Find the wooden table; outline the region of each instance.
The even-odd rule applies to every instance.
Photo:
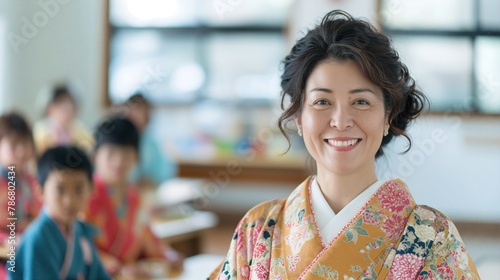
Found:
[[[262,159],[251,159],[234,157],[203,159],[199,160],[187,159],[184,158],[178,159],[179,171],[179,177],[208,179],[214,181],[221,180],[228,177],[232,180],[238,180],[281,183],[290,183],[290,186],[295,187],[307,178],[311,172],[307,166],[305,158],[291,157],[284,156],[271,159],[264,158]]]

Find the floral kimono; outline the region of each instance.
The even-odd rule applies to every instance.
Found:
[[[324,244],[311,200],[311,184],[315,177],[310,177],[297,187],[287,199],[266,202],[255,207],[248,212],[239,223],[234,234],[227,257],[211,275],[209,279],[479,279],[477,271],[453,223],[442,213],[429,207],[416,205],[406,185],[401,180],[390,180],[382,183],[367,199],[358,211],[334,234],[328,243]]]
[[[113,201],[111,194],[112,191],[99,176],[95,173],[94,178],[95,189],[90,201],[86,217],[88,221],[100,230],[100,234],[97,235],[96,244],[99,250],[104,253],[111,255],[124,263],[134,262],[141,258],[164,258],[164,246],[158,238],[154,236],[149,226],[145,222],[141,222],[139,218],[140,206],[140,195],[136,189],[132,186],[128,187],[124,201]]]

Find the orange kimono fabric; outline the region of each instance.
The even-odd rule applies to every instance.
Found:
[[[311,205],[310,186],[312,178],[308,178],[285,199],[266,202],[255,207],[248,212],[239,223],[234,234],[227,257],[212,273],[208,279],[406,279],[480,279],[476,269],[453,223],[442,213],[429,207],[416,205],[406,185],[401,180],[391,180],[384,183],[362,208],[328,244],[323,247]]]

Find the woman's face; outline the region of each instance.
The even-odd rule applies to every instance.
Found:
[[[373,174],[375,163],[375,155],[381,144],[384,131],[389,128],[384,105],[382,90],[371,82],[361,71],[355,62],[351,61],[342,62],[331,60],[327,60],[318,64],[306,81],[304,104],[300,115],[296,120],[298,126],[302,131],[305,144],[312,157],[316,160],[318,175],[322,172],[330,172],[338,175],[361,174]]]

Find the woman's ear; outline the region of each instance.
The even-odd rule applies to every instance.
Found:
[[[301,115],[297,116],[294,120],[297,127],[298,133],[301,137],[302,135],[302,127],[301,116],[299,116]]]
[[[384,131],[388,131],[390,128],[390,124],[391,122],[389,118],[389,112],[387,112],[385,118]]]

